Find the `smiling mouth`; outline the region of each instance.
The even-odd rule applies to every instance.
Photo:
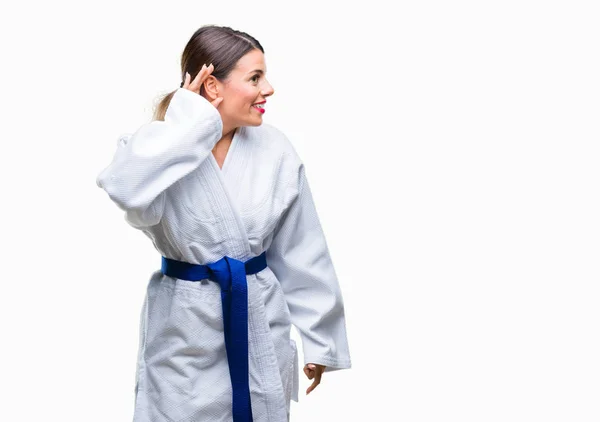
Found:
[[[264,104],[256,104],[252,106],[254,108],[263,114],[265,113],[265,111]]]

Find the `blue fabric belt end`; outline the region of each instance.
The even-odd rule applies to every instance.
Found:
[[[232,399],[233,422],[252,422],[252,415],[249,384],[248,336],[248,303],[246,275],[258,273],[267,267],[266,251],[260,255],[244,262],[226,256],[214,263],[205,265],[193,264],[162,257],[161,271],[165,276],[191,281],[197,281],[208,279],[219,283],[221,287],[221,292],[225,342],[233,394]]]

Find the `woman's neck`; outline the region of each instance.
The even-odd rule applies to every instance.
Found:
[[[212,151],[215,154],[223,155],[224,156],[227,152],[232,141],[234,135],[237,128],[234,128],[223,135],[221,139],[216,143]]]

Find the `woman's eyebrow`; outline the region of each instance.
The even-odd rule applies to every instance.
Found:
[[[251,70],[253,71],[249,72],[249,74],[255,72],[257,72],[261,74],[265,74],[264,73],[262,69],[254,69],[256,70]]]

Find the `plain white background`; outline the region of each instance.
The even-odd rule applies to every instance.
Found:
[[[411,422],[598,421],[600,417],[600,247],[599,152],[600,75],[598,10],[592,1],[453,1],[383,2],[151,2],[36,2],[2,7],[0,26],[4,62],[1,72],[2,150],[1,158],[2,230],[0,419],[6,421],[128,421],[132,416],[139,315],[148,278],[161,259],[146,236],[125,224],[122,213],[95,184],[96,175],[110,162],[119,135],[148,122],[157,96],[180,86],[180,53],[194,31],[203,24],[227,25],[254,35],[266,49],[267,75],[276,90],[263,120],[285,131],[303,158],[344,296],[353,369],[324,375],[322,384],[307,397],[303,393],[310,383],[301,373],[301,403],[292,402],[292,421],[402,421]]]

